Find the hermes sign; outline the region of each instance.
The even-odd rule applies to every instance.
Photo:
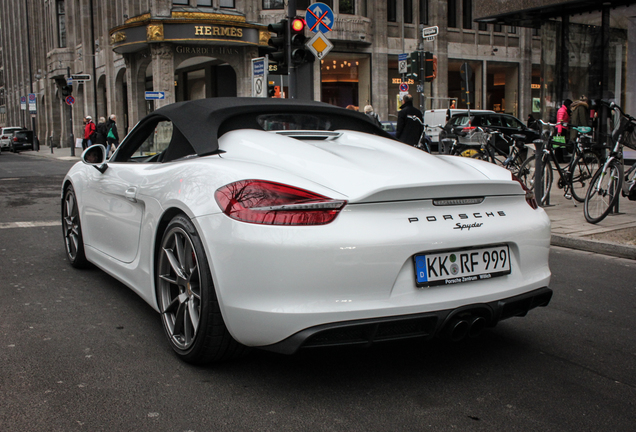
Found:
[[[198,25],[194,25],[194,36],[215,36],[228,37],[243,38],[243,28],[231,27],[210,26]]]

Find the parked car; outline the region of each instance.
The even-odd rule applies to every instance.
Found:
[[[10,145],[13,140],[13,132],[20,130],[26,130],[21,127],[3,127],[0,132],[0,150],[10,150]]]
[[[19,130],[13,132],[13,136],[10,145],[10,151],[15,152],[23,150],[34,150],[33,140],[34,136],[33,131],[25,130]]]
[[[441,109],[428,110],[424,112],[424,124],[427,125],[427,134],[435,145],[439,145],[439,136],[442,129],[452,117],[458,114],[463,114],[467,113],[467,109],[448,109],[445,108]],[[482,113],[494,113],[494,111],[488,110],[471,110],[471,114]]]
[[[381,123],[383,130],[393,137],[396,137],[396,122],[390,121],[381,121]]]
[[[451,117],[444,127],[440,134],[440,139],[449,137],[458,139],[459,144],[470,146],[476,146],[480,145],[480,133],[477,128],[482,127],[500,131],[506,135],[518,134],[526,136],[525,143],[529,144],[534,140],[540,138],[540,133],[533,129],[528,128],[525,124],[515,117],[508,114],[489,112],[475,112],[471,110],[470,118],[467,113],[456,114]],[[508,151],[508,145],[501,139],[497,137],[496,142],[497,147],[504,151]],[[459,136],[453,132],[457,129],[468,133],[465,137]]]
[[[363,344],[392,340],[420,341],[437,336],[458,340],[496,325],[502,319],[525,316],[530,309],[548,304],[551,298],[549,265],[550,220],[531,194],[505,169],[479,160],[430,154],[392,139],[363,114],[319,102],[290,99],[242,98],[212,98],[171,104],[152,112],[135,126],[108,161],[102,144],[89,147],[65,176],[61,189],[63,240],[67,257],[74,268],[94,264],[134,290],[160,314],[167,341],[182,360],[198,364],[234,358],[250,347],[291,354],[302,348]]]

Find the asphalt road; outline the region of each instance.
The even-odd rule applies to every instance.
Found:
[[[61,178],[71,163],[3,153],[0,157],[0,431],[436,431],[633,431],[636,418],[636,262],[557,248],[551,254],[553,300],[549,307],[531,311],[527,317],[507,320],[477,338],[455,343],[441,341],[379,345],[370,349],[333,349],[304,352],[292,357],[257,351],[235,362],[203,368],[194,367],[177,360],[164,338],[159,316],[128,288],[97,269],[77,271],[65,259],[59,216]]]

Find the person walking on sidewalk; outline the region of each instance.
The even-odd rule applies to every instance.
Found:
[[[106,124],[107,136],[106,134],[107,144],[106,154],[108,158],[112,146],[113,153],[119,145],[119,137],[117,129],[116,120],[116,114],[111,114],[107,123]]]
[[[396,135],[397,139],[403,142],[414,146],[418,144],[423,131],[423,117],[421,111],[417,108],[413,106],[412,97],[410,94],[406,94],[402,99],[403,103],[398,114],[398,118],[396,130]],[[420,121],[415,120],[411,117],[417,117]]]
[[[96,125],[92,120],[92,116],[86,116],[86,122],[84,134],[84,139],[83,144],[85,144],[84,150],[92,145],[95,140],[96,129]]]
[[[107,143],[106,138],[108,131],[106,124],[106,121],[104,117],[100,117],[98,123],[96,127],[96,131],[95,140],[94,144],[102,144],[105,148]]]

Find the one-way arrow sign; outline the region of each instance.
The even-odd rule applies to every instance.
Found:
[[[164,100],[165,98],[165,92],[153,91],[146,91],[145,94],[145,100]]]

